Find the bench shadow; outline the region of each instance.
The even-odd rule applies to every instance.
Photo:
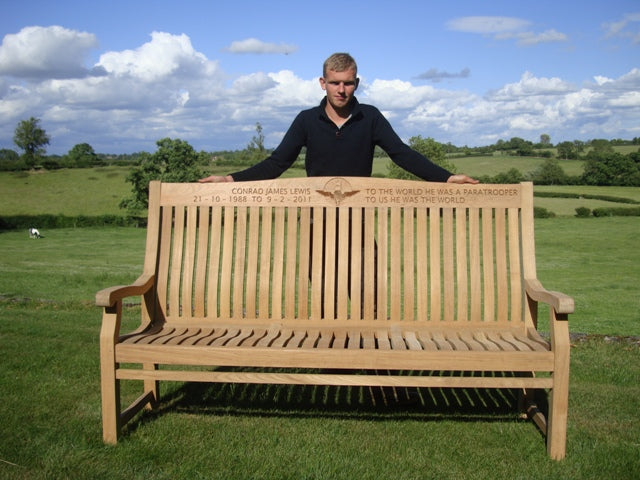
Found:
[[[398,421],[406,420],[437,421],[449,420],[461,422],[504,422],[527,421],[522,409],[520,389],[460,388],[429,388],[292,385],[187,382],[171,388],[164,395],[162,389],[160,403],[155,409],[146,411],[128,424],[124,430],[131,432],[167,413],[186,413],[192,415],[212,415],[302,418],[345,418],[379,421],[391,420]],[[536,409],[545,415],[548,410],[545,393],[539,390],[536,394]],[[423,372],[432,375],[451,375],[451,372]],[[232,370],[250,372],[250,368],[238,368]],[[491,375],[514,375],[500,372]]]

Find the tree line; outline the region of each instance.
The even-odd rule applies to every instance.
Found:
[[[203,174],[204,167],[214,165],[237,167],[252,165],[269,155],[270,150],[265,147],[263,129],[260,123],[256,124],[255,134],[244,149],[235,151],[197,152],[185,140],[164,138],[156,142],[158,149],[155,153],[141,152],[119,155],[99,154],[87,143],[77,144],[64,156],[46,156],[46,147],[51,140],[37,118],[20,121],[15,131],[14,143],[22,151],[21,155],[12,149],[0,149],[0,170],[21,170],[37,168],[51,169],[62,168],[84,168],[107,165],[128,165],[132,167],[128,180],[133,186],[134,195],[122,202],[128,209],[139,208],[146,200],[145,182],[156,178],[168,181],[193,181]],[[537,184],[558,185],[575,184],[629,186],[640,186],[640,150],[626,154],[616,151],[614,147],[622,145],[640,145],[640,138],[636,137],[631,140],[616,139],[612,140],[598,139],[587,141],[561,142],[554,146],[548,134],[541,134],[538,144],[516,137],[506,140],[498,140],[495,144],[481,147],[457,147],[450,143],[444,144],[433,139],[416,136],[409,140],[410,146],[430,159],[452,171],[456,169],[450,160],[460,157],[490,155],[499,152],[508,155],[544,157],[543,165],[531,172],[521,172],[515,168],[494,176],[480,176],[480,180],[486,183],[515,183],[525,180],[530,180]],[[578,176],[569,176],[563,171],[562,162],[568,160],[581,160],[585,163],[583,173]],[[387,176],[406,178],[411,177],[390,161]],[[385,156],[384,152],[377,148],[375,156]]]

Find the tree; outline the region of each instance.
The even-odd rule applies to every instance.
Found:
[[[592,153],[601,154],[606,154],[613,153],[614,151],[613,147],[609,141],[605,139],[593,139],[590,143],[592,149]]]
[[[19,160],[19,156],[14,150],[8,149],[0,149],[0,161],[12,162],[16,162]]]
[[[265,151],[264,142],[265,138],[263,133],[263,129],[260,123],[261,122],[257,122],[255,127],[256,133],[252,138],[247,147],[248,150],[252,151],[256,151],[263,155]]]
[[[177,139],[164,138],[156,142],[158,149],[154,154],[143,152],[138,165],[132,169],[126,179],[132,186],[132,195],[122,200],[120,206],[133,214],[137,214],[148,206],[148,189],[150,180],[160,180],[166,182],[193,182],[204,176],[204,172],[198,167],[200,156],[187,142]]]
[[[578,151],[576,146],[574,142],[566,141],[557,145],[557,154],[558,158],[562,158],[566,160],[571,159],[578,159]]]
[[[409,138],[409,146],[416,151],[421,154],[434,163],[444,168],[455,174],[455,166],[446,160],[445,147],[440,143],[431,138],[423,138],[419,135]],[[411,179],[417,179],[417,177],[409,172],[408,172],[391,161],[388,166],[388,178]]]
[[[540,143],[543,147],[547,147],[551,145],[551,142],[550,135],[546,134],[541,134],[540,137]]]
[[[510,141],[511,148],[516,151],[516,154],[520,156],[529,156],[533,155],[534,151],[532,142],[523,139],[519,137],[513,137]]]
[[[87,168],[101,163],[93,148],[87,143],[82,143],[80,144],[76,144],[67,154],[70,163],[80,168]]]
[[[31,116],[28,120],[22,120],[16,128],[14,136],[14,142],[18,147],[24,151],[23,156],[25,164],[29,167],[35,166],[40,158],[46,153],[44,146],[49,144],[50,140],[45,131],[40,126],[40,120]]]
[[[531,178],[534,183],[542,185],[560,185],[568,183],[568,177],[557,159],[547,159],[540,167],[531,174]]]
[[[600,153],[593,151],[587,155],[582,179],[584,183],[588,185],[621,186],[640,186],[640,163],[637,162],[634,155],[624,155],[618,152]]]

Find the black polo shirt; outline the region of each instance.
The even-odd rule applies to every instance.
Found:
[[[325,114],[326,96],[319,106],[300,112],[295,119],[280,144],[268,158],[245,170],[231,174],[235,181],[259,180],[277,178],[294,163],[303,146],[307,148],[305,161],[307,176],[371,176],[374,150],[376,145],[380,146],[389,156],[399,166],[425,180],[441,182],[446,182],[451,173],[428,160],[424,156],[413,150],[400,139],[386,119],[376,107],[359,103],[354,96],[352,114],[348,121],[339,128]]]

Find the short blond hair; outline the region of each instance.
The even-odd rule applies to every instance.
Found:
[[[350,54],[346,53],[334,53],[324,62],[323,67],[323,76],[326,77],[328,71],[343,72],[352,69],[354,70],[355,74],[357,74],[357,65],[354,59]]]

